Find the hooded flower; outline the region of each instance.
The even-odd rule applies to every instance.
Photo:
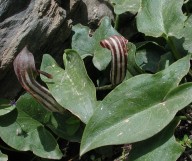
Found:
[[[127,53],[128,55],[127,46],[128,40],[123,37],[124,36],[115,35],[113,36],[111,36],[108,38],[100,41],[101,46],[110,50],[111,50],[112,57],[111,70],[110,78],[112,85],[117,85],[122,82],[126,75],[127,63]]]
[[[59,105],[57,101],[56,101],[48,90],[37,82],[36,79],[37,75],[42,74],[49,78],[51,78],[53,77],[49,74],[45,72],[37,70],[35,66],[35,63],[33,55],[27,48],[28,47],[24,47],[20,53],[19,53],[15,59],[13,64],[15,73],[20,83],[25,90],[29,93],[40,103],[49,111],[62,113],[66,110],[60,105]]]

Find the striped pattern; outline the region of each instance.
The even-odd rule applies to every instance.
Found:
[[[115,35],[101,41],[100,42],[101,46],[110,50],[111,50],[112,57],[111,70],[110,77],[112,85],[117,85],[122,82],[126,75],[127,63],[127,53],[128,53],[126,44],[128,43],[128,40],[123,37],[124,36]]]
[[[19,81],[24,89],[28,92],[40,103],[48,110],[54,112],[56,112],[63,113],[65,110],[62,106],[58,104],[49,91],[44,87],[38,83],[35,79],[38,74],[39,76],[39,73],[43,74],[49,78],[51,78],[51,75],[47,73],[40,71],[36,70],[35,63],[34,59],[33,54],[28,51],[27,47],[25,47],[17,56],[13,63],[14,67],[14,70]]]

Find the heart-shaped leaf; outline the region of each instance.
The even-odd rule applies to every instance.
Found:
[[[21,103],[23,99],[21,97],[18,102],[17,109],[16,109],[9,113],[0,117],[0,136],[3,141],[10,146],[20,151],[26,151],[31,150],[34,154],[43,158],[57,159],[61,159],[62,155],[62,154],[55,139],[49,131],[45,129],[41,123],[31,117],[26,113],[20,109],[19,108],[20,101]],[[33,106],[33,104],[30,105]]]
[[[101,47],[100,42],[100,41],[109,37],[110,36],[115,35],[119,35],[119,33],[111,26],[111,22],[109,18],[108,17],[104,17],[101,22],[100,26],[99,27],[95,32],[91,38],[89,35],[89,28],[84,26],[80,25],[79,24],[73,27],[73,30],[75,33],[72,38],[72,49],[74,49],[79,53],[82,58],[84,58],[88,56],[93,56],[93,62],[96,68],[100,70],[104,70],[107,66],[109,63],[111,59],[110,51]]]
[[[80,126],[80,120],[66,110],[64,114],[50,112],[48,111],[30,95],[27,92],[25,95],[21,96],[18,102],[17,103],[17,108],[18,108],[25,112],[28,116],[44,125],[48,127],[56,134],[60,137],[71,141],[79,141],[82,133],[81,133],[79,128]]]
[[[146,140],[136,143],[132,145],[132,149],[129,155],[129,161],[145,161],[143,160],[150,161],[160,160],[163,161],[176,161],[182,153],[184,151],[184,147],[182,147],[178,142],[177,143],[173,134],[176,126],[177,126],[178,122],[177,120],[174,120],[165,128],[159,133],[152,137]]]
[[[181,9],[183,4],[183,0],[143,0],[141,4],[141,8],[138,13],[137,18],[137,26],[138,30],[146,35],[155,37],[166,36],[166,37],[171,36],[180,37],[181,31],[184,25],[184,21],[186,20],[186,16],[183,14]]]
[[[53,96],[57,101],[57,102],[70,111],[75,115],[81,119],[84,123],[87,123],[89,119],[92,115],[97,103],[96,100],[96,91],[94,85],[87,75],[83,62],[80,57],[78,53],[73,50],[67,50],[64,55],[64,60],[65,70],[58,66],[54,59],[49,55],[45,55],[44,54],[42,63],[41,68],[43,71],[48,72],[53,76],[53,79],[47,79],[46,77],[42,76],[42,80],[46,83],[50,91]]]
[[[164,70],[158,73],[153,75],[149,74],[143,74],[129,79],[118,86],[107,96],[105,98],[100,104],[89,121],[86,127],[82,138],[81,147],[80,153],[81,155],[90,150],[100,146],[116,144],[131,143],[143,140],[148,138],[154,135],[163,129],[174,117],[176,113],[187,105],[192,101],[192,83],[190,83],[178,86],[179,83],[184,76],[188,73],[189,69],[189,62],[190,56],[188,55],[170,66]]]
[[[138,11],[140,7],[141,0],[111,0],[111,1],[114,5],[114,12],[119,15],[120,14],[124,13],[124,12],[128,11],[135,14],[137,11],[138,13]]]

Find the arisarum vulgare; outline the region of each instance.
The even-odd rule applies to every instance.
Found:
[[[113,36],[111,36],[108,38],[100,41],[101,46],[110,50],[111,50],[112,58],[111,69],[110,78],[112,85],[117,85],[122,82],[126,75],[127,63],[127,57],[128,53],[127,46],[128,40],[123,37],[124,36],[115,35]]]
[[[56,112],[63,113],[65,110],[54,98],[51,94],[48,89],[41,85],[36,81],[36,77],[40,74],[42,74],[49,78],[53,78],[52,77],[51,75],[47,73],[36,69],[35,64],[34,56],[33,55],[27,48],[28,47],[24,47],[20,53],[19,53],[15,59],[13,64],[15,73],[20,83],[25,90],[29,93],[40,103],[48,110],[52,112]]]

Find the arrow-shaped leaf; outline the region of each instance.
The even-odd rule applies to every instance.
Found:
[[[46,83],[51,93],[58,102],[78,117],[84,122],[87,123],[89,119],[92,115],[97,103],[96,100],[96,92],[95,87],[91,80],[89,78],[86,72],[83,62],[80,57],[78,53],[73,50],[67,50],[65,54],[64,55],[64,60],[65,70],[58,66],[54,59],[49,55],[44,55],[42,63],[41,69],[53,75],[53,79],[46,79],[48,78],[42,76],[42,78]]]
[[[153,75],[147,74],[140,75],[129,79],[121,84],[110,93],[101,103],[97,108],[93,115],[89,121],[86,127],[82,138],[81,147],[81,155],[90,150],[100,146],[116,144],[131,143],[143,140],[148,138],[154,135],[160,131],[172,120],[176,113],[187,105],[192,101],[192,83],[190,83],[178,86],[179,83],[184,76],[188,73],[189,67],[189,61],[190,57],[189,55],[173,64],[164,70],[158,73]]]

